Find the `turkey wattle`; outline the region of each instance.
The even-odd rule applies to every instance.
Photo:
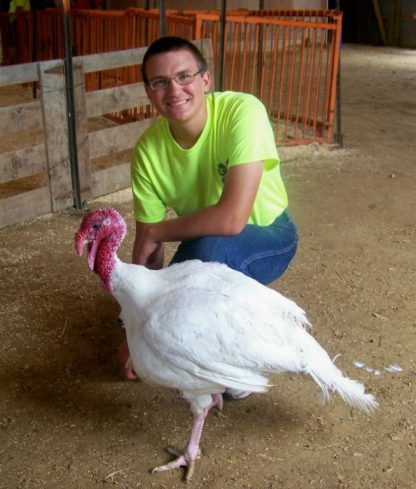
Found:
[[[115,255],[126,233],[126,225],[120,214],[111,208],[88,212],[75,236],[76,251],[81,255],[85,244],[88,249],[88,265],[100,278],[102,284],[120,303],[133,368],[144,381],[179,390],[190,404],[194,419],[190,438],[184,452],[179,454],[171,450],[177,457],[173,462],[152,469],[157,472],[187,466],[187,481],[192,475],[204,422],[210,408],[215,406],[222,409],[222,392],[228,389],[258,393],[266,391],[268,387],[267,374],[286,372],[308,374],[319,385],[327,401],[331,392],[336,392],[350,405],[370,413],[378,405],[372,394],[366,394],[363,384],[343,376],[342,372],[335,366],[326,352],[306,330],[309,325],[303,310],[294,303],[277,292],[224,265],[191,260],[155,271],[142,266],[124,263]]]

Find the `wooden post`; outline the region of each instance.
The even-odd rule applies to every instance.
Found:
[[[383,44],[385,47],[387,45],[387,41],[386,34],[383,22],[383,20],[380,8],[379,1],[377,0],[373,0],[373,5],[381,36]]]
[[[85,80],[84,72],[82,63],[74,60],[73,65],[74,98],[75,108],[75,115],[76,135],[80,186],[82,201],[88,200],[92,197],[91,190],[91,175],[90,152],[88,129],[88,123],[86,99]]]
[[[51,199],[51,207],[53,212],[67,208],[71,206],[73,202],[68,141],[68,130],[66,116],[65,82],[63,61],[59,60],[57,61],[45,62],[39,64],[39,75],[42,106],[43,126],[44,126],[46,151],[50,193]]]
[[[66,113],[65,81],[63,60],[39,63],[39,74],[41,93],[43,124],[45,132],[45,140],[50,191],[51,197],[51,206],[53,212],[73,206],[73,195],[69,155],[68,134],[68,127]],[[91,185],[91,175],[89,157],[89,150],[85,95],[84,77],[81,63],[74,63],[73,67],[74,77],[74,94],[76,114],[76,121],[80,178],[84,199],[88,199]]]
[[[388,20],[388,44],[391,46],[396,46],[396,47],[400,45],[400,13],[401,5],[400,0],[394,0],[390,5]]]

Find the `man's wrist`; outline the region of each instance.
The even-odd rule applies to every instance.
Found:
[[[159,223],[155,223],[150,225],[149,226],[146,233],[146,238],[151,241],[155,243],[160,243],[163,241],[161,236],[160,231],[158,224]]]

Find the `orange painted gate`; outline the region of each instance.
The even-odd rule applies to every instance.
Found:
[[[257,95],[264,103],[272,120],[277,145],[297,145],[315,142],[332,144],[334,129],[337,73],[339,60],[342,14],[336,11],[284,11],[228,11],[222,44],[220,15],[218,11],[184,10],[167,10],[168,33],[192,39],[212,39],[217,89],[243,91]],[[159,11],[133,8],[121,11],[72,11],[73,50],[75,55],[93,54],[148,45],[160,35]],[[64,42],[62,28],[62,12],[58,8],[36,12],[36,23],[31,12],[21,14],[11,26],[7,14],[0,14],[0,27],[2,35],[4,64],[64,58]],[[86,90],[123,85],[140,81],[138,70],[132,67],[86,74]],[[139,107],[113,115],[113,119],[119,121],[141,119],[154,115],[148,107]]]

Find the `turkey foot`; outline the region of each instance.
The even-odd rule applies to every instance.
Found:
[[[200,454],[199,444],[206,416],[212,407],[216,407],[221,410],[223,405],[222,394],[214,394],[212,397],[212,405],[204,409],[199,413],[194,413],[194,418],[190,438],[184,452],[182,453],[170,448],[167,451],[178,458],[167,464],[156,467],[150,472],[154,473],[161,472],[179,468],[182,467],[187,467],[185,479],[186,483],[190,481],[193,475],[195,466],[195,461]]]
[[[178,458],[169,463],[164,465],[158,466],[152,469],[151,473],[162,472],[183,467],[186,467],[187,469],[185,477],[185,481],[188,482],[190,481],[194,473],[195,461],[200,456],[200,451],[198,448],[196,456],[191,455],[187,448],[183,453],[177,450],[171,448],[167,448],[168,452]]]
[[[139,378],[134,370],[131,362],[129,350],[126,338],[121,343],[118,348],[118,362],[120,371],[123,377],[128,380],[134,380]]]

